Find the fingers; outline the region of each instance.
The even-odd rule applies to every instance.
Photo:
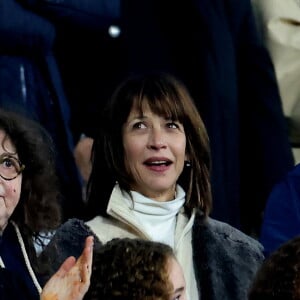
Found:
[[[71,270],[74,265],[76,264],[76,260],[75,257],[71,256],[67,258],[62,264],[56,273],[57,276],[61,276],[62,277]]]
[[[93,255],[94,238],[93,236],[88,236],[86,239],[85,243],[84,254],[86,261],[90,267],[91,267]]]
[[[89,282],[90,280],[91,273],[92,267],[93,252],[94,238],[93,236],[89,236],[88,238],[87,236],[85,243],[85,247],[81,256],[78,261],[78,262],[81,266],[81,274],[82,282]]]
[[[76,261],[75,257],[71,256],[66,259],[60,267],[58,271],[51,277],[44,287],[41,297],[42,300],[50,299],[54,299],[53,296],[57,299],[81,300],[88,289],[90,284],[90,280],[92,267],[93,251],[94,240],[93,236],[86,237],[86,239],[84,248],[80,257]]]
[[[91,235],[92,236],[88,236],[85,241],[85,248],[90,248],[92,250],[94,243],[94,237]]]

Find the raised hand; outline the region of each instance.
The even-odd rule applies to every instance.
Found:
[[[85,245],[84,249],[81,255],[77,260],[72,256],[67,258],[56,273],[50,278],[44,287],[40,296],[40,300],[82,300],[89,287],[90,283],[90,279],[92,267],[93,249],[93,243],[94,239],[92,235],[86,238]]]

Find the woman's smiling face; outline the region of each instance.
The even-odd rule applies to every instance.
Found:
[[[166,201],[174,199],[176,183],[183,170],[186,157],[186,137],[183,125],[179,121],[167,119],[154,113],[150,110],[149,106],[145,105],[142,116],[139,110],[133,108],[128,116],[127,121],[123,126],[123,140],[125,165],[128,171],[134,180],[131,189],[157,201]]]

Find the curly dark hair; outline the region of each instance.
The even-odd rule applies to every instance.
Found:
[[[296,237],[296,238],[289,240],[272,253],[263,263],[257,273],[249,292],[249,300],[300,300],[300,237]]]
[[[96,300],[100,299],[111,300],[168,300],[173,291],[173,286],[169,279],[168,262],[170,258],[175,258],[172,248],[167,245],[162,243],[138,239],[122,238],[124,239],[116,238],[108,242],[94,253],[93,262],[93,267],[90,287],[84,299],[87,300]]]
[[[33,237],[42,232],[46,233],[57,228],[61,223],[60,196],[55,166],[55,150],[51,139],[48,133],[37,123],[17,113],[0,109],[0,129],[5,132],[5,137],[1,147],[4,147],[5,139],[9,139],[15,147],[20,161],[26,166],[22,174],[22,183],[20,200],[10,219],[17,223],[28,244]]]

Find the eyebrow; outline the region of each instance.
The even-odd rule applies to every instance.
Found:
[[[177,288],[174,292],[174,294],[180,292],[184,291],[185,287],[183,286],[184,287]]]
[[[7,152],[7,151],[2,153],[1,152],[0,157],[6,157],[4,156],[12,157],[18,159],[18,154],[15,152]]]

